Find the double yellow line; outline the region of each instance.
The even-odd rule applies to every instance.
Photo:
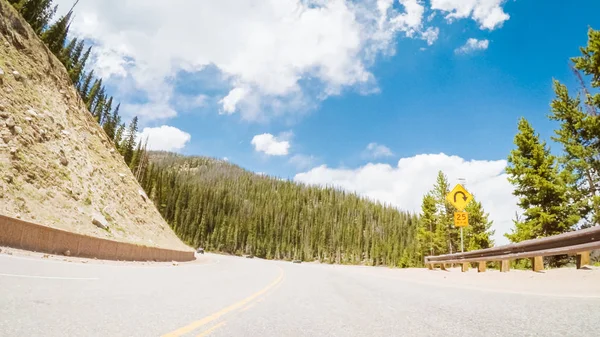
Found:
[[[222,316],[235,310],[243,307],[267,292],[280,283],[283,279],[284,273],[282,269],[278,267],[280,272],[278,277],[272,282],[264,288],[250,296],[223,309],[215,313],[201,319],[202,320],[195,321],[187,325],[172,332],[163,335],[160,337],[178,337],[188,333],[200,327],[220,318]],[[223,325],[223,322],[204,332],[210,332]]]

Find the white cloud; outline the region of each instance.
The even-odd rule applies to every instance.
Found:
[[[368,157],[376,158],[393,156],[393,153],[387,146],[379,144],[373,142],[368,144],[365,150],[365,155]]]
[[[421,34],[422,38],[427,41],[427,44],[431,46],[438,39],[439,35],[439,28],[435,27],[429,27],[428,29]]]
[[[316,159],[314,156],[310,155],[298,154],[296,154],[290,158],[288,162],[293,165],[299,170],[302,170],[307,169],[313,165]]]
[[[150,101],[146,103],[138,104],[131,104],[127,103],[121,105],[121,110],[124,115],[129,117],[136,116],[140,117],[143,116],[147,120],[162,120],[177,116],[177,112],[167,103],[159,100],[157,101]]]
[[[268,155],[278,156],[282,156],[287,155],[289,151],[290,145],[289,141],[278,138],[269,133],[263,133],[265,134],[255,135],[251,142],[257,152],[262,152]]]
[[[431,0],[431,8],[434,10],[438,10],[448,12],[446,16],[447,20],[466,18],[470,17],[479,23],[481,29],[486,29],[493,30],[499,27],[511,17],[503,11],[502,6],[505,0]]]
[[[148,149],[152,150],[175,151],[183,149],[187,143],[191,140],[191,135],[177,128],[171,126],[163,125],[159,127],[148,127],[143,129],[142,132],[137,134],[137,141],[142,140],[144,143],[148,138]]]
[[[175,105],[177,108],[184,109],[188,110],[205,106],[209,98],[208,96],[203,94],[197,95],[177,95],[175,98]]]
[[[328,95],[339,94],[344,88],[357,87],[363,92],[377,92],[361,88],[376,85],[369,68],[377,56],[383,54],[393,54],[396,39],[399,34],[434,42],[434,30],[428,30],[423,25],[424,5],[417,0],[372,0],[357,2],[341,0],[259,0],[183,1],[176,6],[164,1],[120,0],[88,0],[79,2],[70,32],[93,41],[95,54],[93,65],[106,77],[114,75],[113,80],[126,79],[149,97],[160,96],[154,99],[155,104],[166,104],[175,96],[173,80],[180,71],[195,73],[212,66],[219,70],[232,90],[221,99],[222,113],[230,114],[238,112],[246,119],[256,119],[272,108],[279,112],[314,104],[297,102],[325,99]],[[72,0],[57,0],[60,15],[72,5]],[[305,79],[312,83],[303,86]]]
[[[370,163],[364,166],[354,169],[342,169],[330,168],[324,165],[314,168],[307,172],[297,174],[293,180],[305,183],[323,185],[334,185],[350,191],[356,192],[372,199],[391,204],[401,209],[419,212],[423,195],[432,188],[439,170],[443,171],[448,177],[451,184],[458,183],[458,178],[467,178],[466,186],[482,204],[486,212],[490,213],[490,219],[494,221],[493,227],[496,231],[494,238],[497,244],[508,243],[503,234],[510,231],[515,212],[519,210],[516,197],[512,195],[513,187],[507,180],[507,176],[504,172],[507,162],[503,160],[490,161],[480,160],[467,161],[457,156],[450,156],[443,154],[426,154],[400,159],[396,167],[385,164]]]
[[[236,112],[237,108],[237,104],[247,95],[248,91],[244,88],[236,87],[229,92],[227,96],[226,96],[218,102],[222,105],[222,113],[227,114],[232,114]]]
[[[427,18],[427,22],[431,22],[435,17],[436,16],[436,12],[432,12]]]
[[[466,43],[462,46],[456,49],[455,48],[455,53],[464,54],[470,53],[479,50],[485,50],[487,49],[489,45],[489,41],[487,39],[481,40],[480,40],[473,38],[469,38]]]

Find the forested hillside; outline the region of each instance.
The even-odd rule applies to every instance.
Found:
[[[182,239],[193,246],[237,254],[252,254],[259,257],[281,259],[319,260],[324,262],[400,266],[412,266],[422,264],[422,258],[416,254],[416,232],[418,224],[417,215],[399,211],[395,208],[372,202],[353,194],[332,188],[323,188],[303,185],[253,173],[224,161],[201,157],[186,157],[164,152],[151,152],[150,163],[140,175],[141,184],[167,221]]]

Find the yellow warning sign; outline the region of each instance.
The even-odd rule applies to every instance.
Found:
[[[468,226],[468,213],[466,212],[455,212],[454,215],[454,221],[455,227],[464,227]]]
[[[463,211],[470,201],[471,201],[473,197],[461,184],[457,184],[451,192],[446,195],[446,200],[456,208],[460,211]]]

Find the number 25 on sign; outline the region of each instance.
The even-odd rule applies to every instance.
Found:
[[[468,213],[466,212],[455,212],[454,215],[454,221],[455,227],[464,227],[468,226]]]

